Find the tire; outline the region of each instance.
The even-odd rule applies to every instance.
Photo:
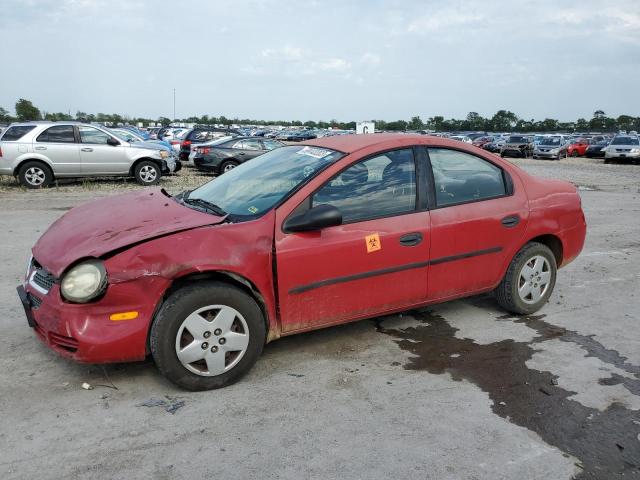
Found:
[[[610,159],[606,158],[604,158],[604,164],[608,164],[610,163]]]
[[[54,177],[52,171],[45,163],[38,161],[28,161],[20,167],[18,174],[18,179],[20,184],[27,188],[32,189],[47,188],[52,182]]]
[[[223,162],[220,168],[220,174],[223,174],[229,171],[238,166],[239,163],[236,161],[230,160]]]
[[[579,157],[579,152],[577,150],[573,150],[571,154],[572,157],[575,158]]]
[[[209,390],[228,386],[242,377],[255,363],[261,354],[266,338],[265,320],[260,309],[254,299],[242,290],[221,282],[211,281],[201,281],[181,288],[170,296],[163,304],[155,318],[150,333],[150,349],[159,371],[170,381],[183,388],[193,391]]]
[[[501,307],[510,312],[517,314],[531,314],[539,310],[548,300],[555,286],[557,271],[556,261],[553,252],[545,245],[535,242],[529,242],[513,258],[502,281],[495,291],[497,300]]]
[[[162,173],[160,167],[156,163],[151,161],[146,160],[142,161],[135,166],[134,172],[134,176],[136,180],[139,184],[144,186],[153,185],[157,184],[160,180]]]

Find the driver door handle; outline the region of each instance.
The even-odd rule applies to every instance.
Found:
[[[421,233],[417,232],[413,232],[413,233],[406,234],[401,237],[399,241],[402,246],[413,246],[417,245],[422,242],[423,237]]]
[[[510,228],[514,227],[519,224],[521,218],[517,215],[512,215],[510,216],[504,217],[501,221],[502,225],[506,227],[506,228]]]
[[[88,148],[89,147],[85,148],[82,148],[81,151],[84,152],[92,152],[93,150],[93,148]]]

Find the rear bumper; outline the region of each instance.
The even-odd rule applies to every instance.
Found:
[[[561,239],[563,247],[563,258],[560,266],[563,267],[567,265],[575,259],[581,252],[583,248],[586,236],[586,231],[587,227],[585,218],[582,212],[582,219],[578,224],[571,228],[561,231],[559,235]]]

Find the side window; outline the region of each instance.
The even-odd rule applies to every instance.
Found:
[[[450,149],[430,148],[428,150],[434,176],[436,193],[436,202],[439,207],[467,202],[493,198],[506,195],[506,190],[502,170],[498,167],[487,161],[473,155]]]
[[[21,139],[25,135],[35,128],[35,124],[34,126],[28,125],[30,126],[10,126],[0,137],[3,141],[16,141]]]
[[[281,143],[273,140],[264,140],[263,143],[265,147],[266,150],[273,150],[273,149],[281,147],[282,145]]]
[[[92,127],[82,126],[78,126],[79,130],[81,143],[96,144],[106,144],[110,136],[104,132]]]
[[[245,140],[244,143],[244,149],[247,150],[262,150],[262,146],[259,140]]]
[[[245,141],[243,140],[242,140],[235,142],[231,147],[231,148],[238,149],[244,149],[244,145]]]
[[[67,143],[74,143],[75,141],[73,126],[68,125],[66,126],[54,126],[49,128],[39,135],[36,139],[37,142],[44,142]]]
[[[404,149],[386,153],[352,165],[331,180],[313,195],[311,202],[311,207],[323,204],[329,204],[335,206],[341,211],[344,223],[350,223],[364,220],[410,212],[416,209],[416,186],[415,163],[412,149]]]

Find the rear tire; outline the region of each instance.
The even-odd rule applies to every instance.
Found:
[[[241,378],[255,363],[261,354],[266,338],[266,328],[263,314],[254,299],[242,290],[221,282],[211,281],[200,281],[179,289],[165,301],[156,316],[150,332],[150,349],[159,371],[172,382],[181,387],[193,391],[209,390],[227,386]]]
[[[546,245],[536,242],[529,242],[513,258],[502,281],[495,291],[496,298],[501,307],[510,312],[517,314],[531,314],[539,310],[548,300],[555,286],[557,271],[557,267],[554,254]]]
[[[18,174],[18,179],[20,184],[27,188],[32,189],[46,188],[50,185],[54,178],[51,170],[45,163],[38,161],[28,161],[20,167]]]
[[[134,170],[134,176],[137,182],[141,185],[146,186],[153,185],[157,184],[160,180],[162,173],[160,167],[154,162],[145,160],[137,164]]]
[[[233,169],[238,166],[238,162],[231,160],[227,161],[225,161],[221,166],[220,170],[222,175],[223,174]]]

